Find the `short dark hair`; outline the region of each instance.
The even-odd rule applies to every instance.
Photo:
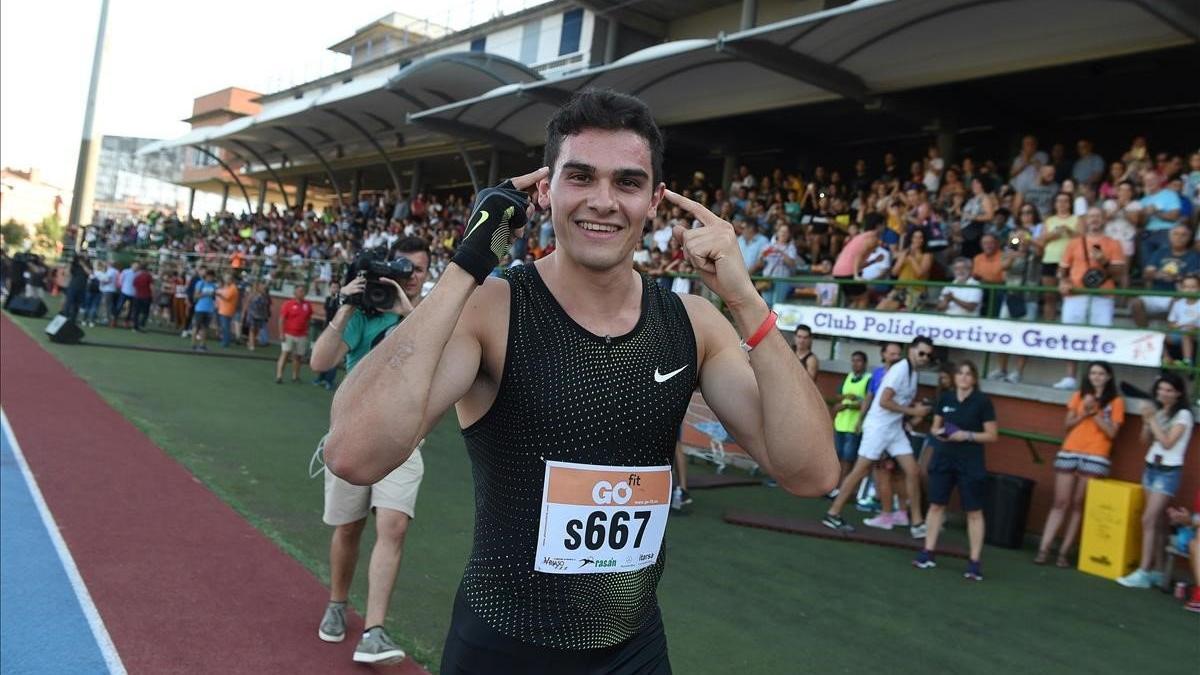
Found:
[[[867,355],[862,351],[856,351],[851,354],[851,358],[858,357],[862,358],[866,362],[868,359]]]
[[[547,123],[547,137],[544,153],[544,165],[549,167],[552,175],[561,147],[563,139],[589,129],[597,129],[613,131],[622,130],[632,131],[647,141],[651,155],[653,186],[661,182],[664,150],[663,137],[647,105],[638,98],[608,89],[597,89],[589,88],[575,94]]]
[[[885,352],[889,346],[894,345],[903,350],[903,346],[899,342],[891,341],[881,343],[880,350],[881,355]]]
[[[909,347],[914,347],[923,344],[927,345],[932,348],[934,344],[933,340],[929,337],[924,335],[918,335],[910,342]]]
[[[390,249],[390,255],[394,256],[399,253],[410,253],[423,252],[432,259],[432,255],[429,245],[423,238],[414,236],[404,236],[395,241]]]
[[[800,324],[796,326],[794,333],[798,333],[803,330],[806,333],[811,336],[812,334],[812,329],[808,325]]]

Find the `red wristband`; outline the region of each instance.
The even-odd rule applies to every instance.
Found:
[[[777,312],[771,311],[768,316],[751,336],[740,344],[743,349],[748,352],[755,348],[777,324]]]

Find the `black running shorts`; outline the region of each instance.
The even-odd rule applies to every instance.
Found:
[[[640,633],[622,643],[606,648],[583,650],[563,650],[530,645],[500,634],[477,617],[459,594],[455,601],[451,625],[442,656],[441,675],[542,675],[671,675],[665,634],[660,613],[657,606]]]

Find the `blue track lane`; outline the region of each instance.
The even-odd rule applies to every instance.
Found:
[[[73,562],[63,560],[38,508],[38,503],[27,481],[13,449],[6,419],[0,434],[0,673],[92,674],[124,671],[102,627],[98,628],[106,645],[102,648],[81,602],[91,603],[85,593],[81,601],[65,565],[73,566]],[[105,647],[110,655],[106,662]]]

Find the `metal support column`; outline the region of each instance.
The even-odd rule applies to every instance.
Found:
[[[362,176],[363,172],[360,168],[352,174],[350,187],[352,208],[357,209],[359,201],[361,189]]]
[[[722,174],[722,181],[721,188],[728,191],[737,173],[738,163],[738,157],[731,153],[724,156],[724,160]]]
[[[221,168],[224,169],[235,182],[239,188],[245,201],[247,210],[253,210],[254,206],[239,176],[218,154],[199,144],[194,144],[190,146],[205,155],[216,161]],[[225,182],[221,210],[223,213],[226,209],[229,190],[229,184]]]
[[[277,125],[272,128],[278,132],[287,136],[305,148],[309,153],[315,157],[322,166],[332,187],[339,211],[343,205],[342,200],[342,191],[332,168],[324,156],[322,156],[315,146],[302,136],[291,129],[287,127]]]
[[[409,196],[412,198],[419,192],[422,178],[422,162],[418,160],[414,162]]]
[[[276,182],[281,192],[284,208],[286,209],[290,208],[288,201],[286,188],[281,178],[275,170],[262,154],[257,151],[248,143],[233,138],[232,143],[243,149],[261,164],[262,164]],[[250,162],[243,160],[248,166]]]
[[[222,213],[226,212],[227,208],[227,204],[230,191],[230,184],[224,182],[222,195],[221,204],[219,211]]]
[[[616,60],[617,43],[619,35],[620,23],[614,18],[609,17],[605,39],[604,53],[603,60],[604,64],[610,64]]]
[[[936,143],[941,157],[948,167],[953,161],[956,148],[956,131],[952,129],[940,128],[937,133]]]
[[[457,144],[457,148],[466,167],[475,193],[479,192],[481,188],[474,168],[471,162],[469,155],[466,150],[464,145],[461,142]]]
[[[192,217],[194,209],[196,190],[195,188],[189,188],[189,194],[187,212],[187,218],[189,222]]]
[[[756,26],[757,12],[757,0],[742,0],[740,27],[739,30],[747,30]]]
[[[306,208],[306,203],[305,203],[308,184],[308,180],[307,176],[301,176],[296,190],[295,205],[296,212],[304,212]]]
[[[260,215],[264,213],[264,207],[266,202],[267,190],[267,183],[266,179],[260,179],[258,185],[258,196],[256,209],[256,213]]]
[[[499,184],[499,172],[500,154],[498,150],[493,149],[490,158],[487,185],[492,186]]]

